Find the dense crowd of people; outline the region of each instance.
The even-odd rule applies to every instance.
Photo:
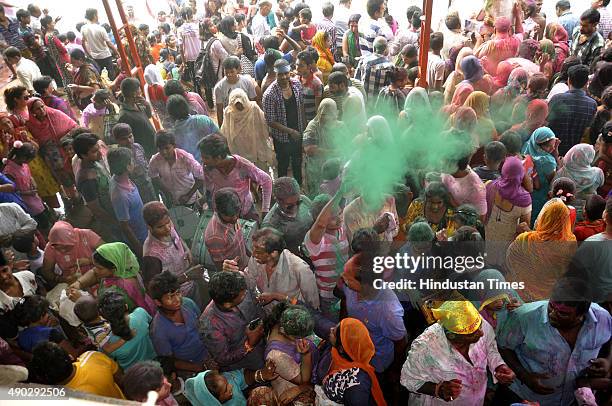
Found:
[[[556,16],[543,15],[541,0],[486,0],[481,13],[464,22],[453,8],[426,33],[423,10],[413,6],[406,8],[407,26],[390,16],[385,0],[370,0],[358,11],[346,0],[325,3],[314,14],[310,4],[294,1],[170,0],[154,26],[140,22],[132,7],[127,14],[135,49],[124,36],[117,38],[96,9],[88,9],[72,31],[57,31],[60,10],[19,9],[0,1],[0,50],[15,79],[4,91],[5,111],[0,111],[0,381],[9,386],[18,382],[64,386],[74,392],[144,402],[154,391],[157,405],[296,405],[602,405],[610,403],[612,359],[612,17],[608,0],[596,0],[588,10],[573,10],[568,0],[556,2]],[[427,55],[427,66],[419,66],[419,54]]]

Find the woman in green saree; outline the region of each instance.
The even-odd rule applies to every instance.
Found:
[[[153,301],[146,293],[140,274],[139,264],[136,257],[126,244],[117,242],[100,245],[93,253],[93,260],[94,268],[81,276],[70,286],[69,291],[87,290],[97,284],[97,296],[101,297],[105,292],[111,290],[121,293],[125,298],[130,313],[138,307],[142,307],[152,316],[157,312],[156,307]]]

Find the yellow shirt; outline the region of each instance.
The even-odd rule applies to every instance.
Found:
[[[72,389],[97,395],[114,398],[124,399],[122,392],[118,385],[115,383],[113,375],[118,371],[119,367],[117,363],[103,353],[95,351],[89,351],[82,354],[74,364],[76,371],[75,375],[65,386]]]

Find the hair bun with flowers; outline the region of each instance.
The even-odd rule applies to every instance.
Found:
[[[567,202],[568,198],[575,196],[572,193],[566,192],[565,193],[563,189],[559,189],[556,194],[556,196],[560,198],[563,202]]]
[[[18,149],[19,149],[23,146],[23,142],[19,140],[15,140],[13,144],[13,148]]]

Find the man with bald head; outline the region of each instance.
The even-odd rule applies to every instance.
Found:
[[[389,85],[389,80],[388,75],[394,66],[388,59],[388,42],[385,37],[379,36],[374,39],[373,44],[373,53],[362,58],[359,63],[355,74],[355,78],[363,82],[368,101],[374,103],[381,88],[385,86]]]

